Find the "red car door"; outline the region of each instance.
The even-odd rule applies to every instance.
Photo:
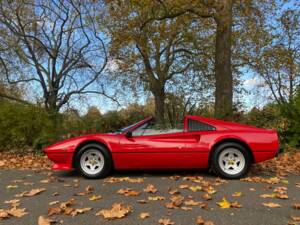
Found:
[[[117,163],[120,168],[146,168],[150,169],[171,168],[197,168],[201,167],[200,156],[196,151],[187,149],[187,144],[198,143],[200,139],[199,134],[190,134],[182,127],[181,129],[167,129],[167,133],[161,132],[161,133],[154,129],[149,127],[144,129],[144,131],[140,128],[137,132],[133,131],[132,137],[121,136],[120,141],[120,154],[118,154],[116,165]],[[144,127],[147,127],[145,123]]]

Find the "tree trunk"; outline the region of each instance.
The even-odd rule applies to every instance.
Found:
[[[224,0],[224,6],[218,12],[216,19],[217,27],[216,37],[215,62],[215,117],[222,119],[232,119],[233,109],[233,80],[231,66],[231,47],[232,25],[232,0]]]
[[[165,93],[164,88],[157,88],[151,92],[154,96],[155,104],[155,117],[157,122],[160,123],[164,124],[165,120]]]

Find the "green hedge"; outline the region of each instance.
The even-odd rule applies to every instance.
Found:
[[[41,148],[43,144],[47,144],[48,140],[52,138],[53,140],[53,124],[48,114],[45,110],[41,108],[36,106],[26,105],[16,103],[6,102],[0,102],[0,149],[5,150],[24,149],[27,147]]]

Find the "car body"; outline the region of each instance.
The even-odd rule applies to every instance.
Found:
[[[214,150],[219,146],[228,143],[235,143],[246,151],[252,163],[258,163],[275,157],[279,149],[279,139],[276,130],[266,129],[208,118],[196,116],[186,116],[180,129],[169,129],[164,132],[159,130],[157,134],[154,129],[143,129],[149,133],[137,133],[143,131],[142,126],[146,127],[154,124],[155,119],[150,117],[119,131],[114,133],[96,134],[81,136],[62,141],[45,148],[44,151],[50,160],[54,161],[53,170],[68,170],[76,168],[76,153],[83,147],[88,144],[99,144],[108,151],[112,161],[112,167],[117,170],[154,169],[197,169],[210,167],[211,159]]]

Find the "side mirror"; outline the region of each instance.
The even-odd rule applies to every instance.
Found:
[[[125,135],[126,138],[131,138],[132,136],[132,131],[127,131]]]

